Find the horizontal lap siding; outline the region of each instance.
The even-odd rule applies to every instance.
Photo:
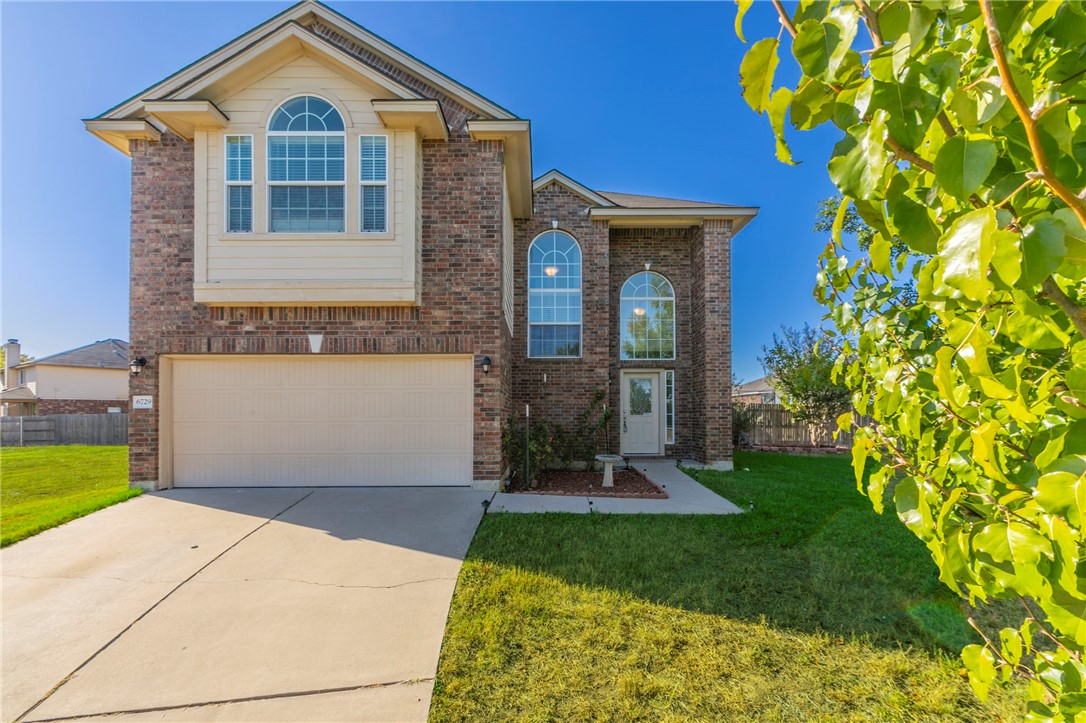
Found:
[[[405,246],[417,238],[416,221],[404,194],[415,192],[415,158],[418,149],[411,131],[388,132],[372,109],[371,101],[378,96],[308,56],[297,57],[219,105],[231,121],[224,133],[207,133],[206,194],[207,280],[214,282],[245,281],[405,281]],[[223,134],[254,134],[254,231],[267,215],[266,191],[263,174],[266,167],[265,129],[270,110],[286,97],[309,92],[336,101],[348,111],[346,198],[347,206],[358,205],[357,134],[376,133],[389,135],[390,166],[389,171],[390,230],[394,238],[345,238],[328,241],[296,235],[281,239],[224,238]],[[357,217],[347,213],[347,234],[358,232]],[[379,97],[386,97],[388,92],[382,90]]]
[[[37,396],[42,399],[91,400],[127,400],[129,373],[127,369],[103,369],[46,365],[37,366],[38,379],[35,385]]]

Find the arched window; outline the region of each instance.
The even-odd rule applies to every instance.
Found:
[[[621,359],[630,360],[675,359],[675,297],[673,288],[666,278],[654,272],[646,271],[634,274],[623,285],[620,298],[620,347]]]
[[[269,230],[273,232],[343,232],[345,228],[344,208],[345,188],[345,127],[341,115],[328,101],[312,96],[301,96],[285,101],[271,116],[268,129],[268,188]]]
[[[581,253],[579,245],[570,235],[560,231],[547,231],[533,241],[529,249],[528,286],[528,357],[579,357],[581,353]]]

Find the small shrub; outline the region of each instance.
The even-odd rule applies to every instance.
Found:
[[[596,389],[587,407],[580,414],[571,428],[540,418],[526,419],[517,414],[512,415],[503,427],[502,438],[503,456],[511,471],[511,486],[524,489],[536,486],[539,473],[548,470],[571,468],[575,462],[581,462],[590,470],[595,464],[595,456],[600,453],[601,439],[606,443],[606,433],[612,412],[602,407],[607,392]]]
[[[733,443],[734,447],[745,446],[751,445],[751,434],[753,426],[754,411],[753,408],[745,404],[733,404],[732,409],[732,431]]]

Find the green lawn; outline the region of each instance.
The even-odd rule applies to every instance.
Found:
[[[486,517],[470,548],[452,604],[431,709],[431,720],[816,720],[821,721],[1020,720],[1024,710],[1019,695],[1007,694],[984,705],[973,696],[960,672],[957,650],[972,639],[957,599],[941,586],[925,547],[889,513],[879,518],[856,489],[847,457],[801,457],[748,453],[736,455],[737,473],[700,472],[700,481],[746,509],[753,499],[755,511],[728,517],[492,514]]]
[[[127,446],[50,446],[0,449],[0,546],[6,546],[33,535],[137,495],[140,491],[128,489],[128,467]]]

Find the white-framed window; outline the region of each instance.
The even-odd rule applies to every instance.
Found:
[[[581,250],[576,240],[564,231],[552,230],[539,235],[530,245],[528,263],[528,356],[532,358],[575,358],[581,356],[581,334],[582,312]]]
[[[345,129],[342,117],[330,102],[315,96],[299,96],[286,101],[273,113],[269,122],[267,142],[268,228],[269,232],[345,232]]]
[[[25,370],[19,369],[21,370],[17,370],[17,382],[18,386],[24,386],[26,383],[26,375]]]
[[[644,271],[632,275],[622,287],[620,298],[620,359],[625,360],[666,360],[675,359],[675,294],[672,286],[666,278],[656,272]]]
[[[360,215],[361,231],[365,233],[388,231],[388,137],[384,135],[361,135],[360,140]]]
[[[253,135],[225,135],[225,184],[226,232],[231,233],[248,233],[253,231]]]
[[[675,401],[674,370],[665,370],[664,375],[665,403],[665,427],[666,431],[665,440],[666,444],[675,444]]]

